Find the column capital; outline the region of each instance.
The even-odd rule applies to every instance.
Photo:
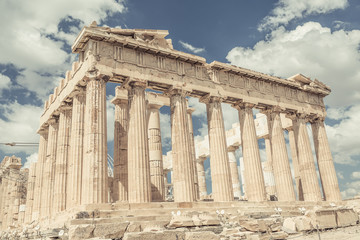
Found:
[[[232,104],[232,108],[233,107],[238,110],[249,108],[251,108],[251,109],[255,107],[256,105],[256,104],[248,102],[239,101],[239,102]]]
[[[154,103],[148,103],[147,107],[148,105],[148,109],[155,109],[159,110],[163,105],[162,104]]]
[[[78,95],[82,95],[86,94],[86,88],[82,86],[75,86],[75,87],[72,93],[71,92],[71,96],[73,96],[73,97]]]
[[[43,137],[47,138],[48,134],[48,129],[49,131],[48,127],[42,127],[36,132]]]
[[[54,125],[58,124],[59,120],[58,122],[59,119],[58,116],[54,116],[50,118],[49,118],[47,122],[49,125]]]
[[[195,110],[195,108],[188,107],[187,109],[187,113],[190,114],[192,114]]]
[[[62,102],[59,108],[57,109],[61,112],[65,112],[71,110],[72,110],[72,103]]]
[[[314,123],[323,122],[325,121],[325,116],[317,115],[313,115],[315,116],[310,117],[310,123]]]
[[[165,91],[164,94],[169,96],[178,95],[183,96],[181,97],[186,97],[189,93],[190,92],[181,88],[175,87],[171,87],[171,88]]]
[[[221,103],[224,99],[223,97],[219,96],[212,95],[209,93],[199,98],[199,102],[205,103],[206,104],[215,102],[219,102]]]
[[[200,163],[203,163],[207,158],[208,157],[201,156],[197,158],[196,161],[196,162]]]
[[[228,146],[227,149],[228,152],[232,152],[236,151],[239,147],[240,146],[231,145],[233,146]]]

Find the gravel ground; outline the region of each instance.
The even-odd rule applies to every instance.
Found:
[[[325,240],[360,240],[360,225],[358,224],[359,225],[344,228],[334,229],[320,232],[320,239],[317,232],[313,232],[310,234],[306,235],[300,234],[302,235],[291,235],[287,238],[289,239],[300,240],[320,240],[318,239]]]

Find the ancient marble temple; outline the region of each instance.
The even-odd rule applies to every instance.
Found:
[[[91,26],[83,28],[72,47],[72,51],[78,54],[79,58],[45,103],[38,132],[40,136],[39,155],[32,186],[31,219],[49,218],[59,212],[81,205],[114,202],[142,203],[165,201],[167,184],[167,171],[164,171],[160,129],[159,108],[165,105],[171,108],[172,180],[174,202],[188,202],[201,201],[206,191],[203,161],[209,156],[210,160],[212,183],[212,199],[216,202],[230,202],[239,197],[240,185],[234,151],[241,145],[243,181],[247,201],[267,201],[267,192],[276,195],[277,201],[341,201],[338,183],[324,125],[326,113],[323,98],[330,93],[330,88],[317,80],[312,80],[300,74],[284,79],[215,61],[209,64],[201,57],[174,50],[170,39],[165,39],[169,32],[161,30],[139,30],[98,27],[94,22]],[[209,152],[206,157],[198,155],[193,133],[192,112],[197,110],[187,107],[187,97],[194,97],[206,105],[208,126]],[[109,82],[118,83],[115,98],[111,101],[115,105],[114,140],[114,174],[111,185],[108,181],[107,154],[106,86]],[[222,111],[222,103],[229,104],[238,111],[240,144],[229,146]],[[254,108],[266,116],[267,133],[265,137],[267,157],[267,163],[263,170],[259,152],[258,138],[253,113]],[[288,132],[295,178],[293,181],[284,134],[284,130]],[[317,162],[314,161],[307,126],[309,122],[312,128]],[[274,184],[267,191],[264,178],[265,172],[271,172]],[[317,177],[316,168],[319,169],[322,191]]]

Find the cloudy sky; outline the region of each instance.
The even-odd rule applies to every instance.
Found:
[[[81,28],[95,20],[101,25],[106,25],[110,27],[164,29],[169,30],[175,49],[195,54],[206,58],[208,62],[216,60],[285,78],[300,73],[323,82],[332,87],[332,94],[324,99],[328,110],[327,131],[343,197],[348,198],[360,193],[360,13],[360,2],[355,0],[259,0],[245,1],[229,0],[225,1],[157,0],[153,1],[139,0],[54,0],[50,1],[42,0],[1,0],[0,8],[0,142],[38,142],[37,129],[44,102],[77,57],[70,52],[70,47]],[[0,144],[0,160],[6,155],[18,155],[26,162],[37,161],[37,147],[12,147]],[[193,120],[197,139],[207,134],[205,107],[194,99],[189,99],[191,105],[196,107]],[[170,150],[170,131],[168,108],[162,108],[162,128],[164,151]],[[229,129],[232,123],[239,121],[236,112],[224,104],[225,127]],[[109,153],[112,154],[112,138],[113,107],[108,103],[109,140]],[[114,84],[108,84],[107,90],[109,100],[114,94]],[[263,152],[263,143],[259,143]]]

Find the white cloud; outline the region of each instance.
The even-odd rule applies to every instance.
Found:
[[[291,20],[295,19],[299,19],[306,16],[316,14],[323,14],[331,12],[337,9],[344,9],[349,5],[347,0],[292,0],[279,0],[275,7],[272,11],[270,15],[265,17],[260,25],[259,24],[258,30],[262,31],[264,30],[273,29],[281,25],[287,25]]]
[[[351,177],[353,179],[360,179],[360,172],[352,172]]]
[[[0,73],[0,92],[4,89],[8,88],[9,86],[10,88],[11,82],[10,78]]]
[[[171,150],[171,127],[170,116],[171,115],[167,114],[160,113],[160,128],[161,134],[162,146],[166,148],[167,149]]]
[[[122,0],[118,1],[112,0],[81,0],[77,1],[65,0],[56,0],[52,1],[40,0],[29,1],[14,0],[12,1],[0,1],[0,22],[7,23],[2,25],[2,33],[0,36],[0,64],[13,64],[17,69],[21,69],[22,75],[16,82],[28,89],[38,94],[41,99],[46,98],[46,93],[53,89],[55,83],[60,76],[64,76],[66,70],[70,70],[74,56],[67,53],[63,49],[65,43],[71,45],[77,34],[84,25],[88,25],[94,20],[100,23],[113,14],[119,12],[123,12],[125,8]],[[65,31],[58,26],[60,22],[74,23]]]
[[[337,171],[337,175],[338,179],[339,179],[343,180],[344,178],[343,172],[341,171]]]
[[[182,47],[191,52],[196,54],[201,53],[205,51],[205,48],[199,48],[195,47],[188,43],[184,42],[180,40],[179,42],[182,46]]]
[[[39,137],[37,133],[36,133],[39,126],[39,121],[40,115],[43,110],[42,107],[40,107],[29,105],[22,105],[16,102],[0,105],[0,112],[2,112],[5,119],[0,119],[0,142],[4,143],[15,142],[38,143]],[[0,145],[0,149],[6,153],[11,154],[23,152],[30,154],[37,152],[38,148],[36,147],[13,147],[2,145]]]
[[[111,95],[109,95],[108,94],[106,103],[107,109],[107,142],[110,142],[114,140],[114,130],[115,112],[115,105],[111,103],[111,100],[115,97]]]
[[[335,162],[341,164],[350,164],[354,165],[359,163],[356,159],[359,159],[360,155],[360,138],[357,136],[360,131],[360,104],[348,108],[350,109],[343,111],[342,118],[339,123],[332,126],[326,126],[326,130],[330,145],[330,149],[332,150],[334,159]]]
[[[24,163],[23,168],[30,168],[31,164],[35,162],[37,162],[38,158],[38,153],[36,152],[32,154],[26,158],[26,162]]]
[[[332,32],[330,28],[322,27],[319,23],[313,22],[307,22],[293,30],[288,31],[281,27],[273,31],[266,40],[260,41],[252,48],[235,47],[227,54],[227,60],[232,64],[251,69],[287,78],[297,73],[301,73],[312,78],[316,78],[328,85],[334,90],[329,96],[325,98],[326,103],[334,107],[360,103],[360,87],[359,83],[360,73],[360,53],[358,49],[360,42],[360,31],[356,30],[348,31],[340,30]]]
[[[360,191],[360,181],[353,181],[345,184],[345,186],[346,190],[342,191],[341,194],[343,199],[353,198],[354,196],[359,195]]]

